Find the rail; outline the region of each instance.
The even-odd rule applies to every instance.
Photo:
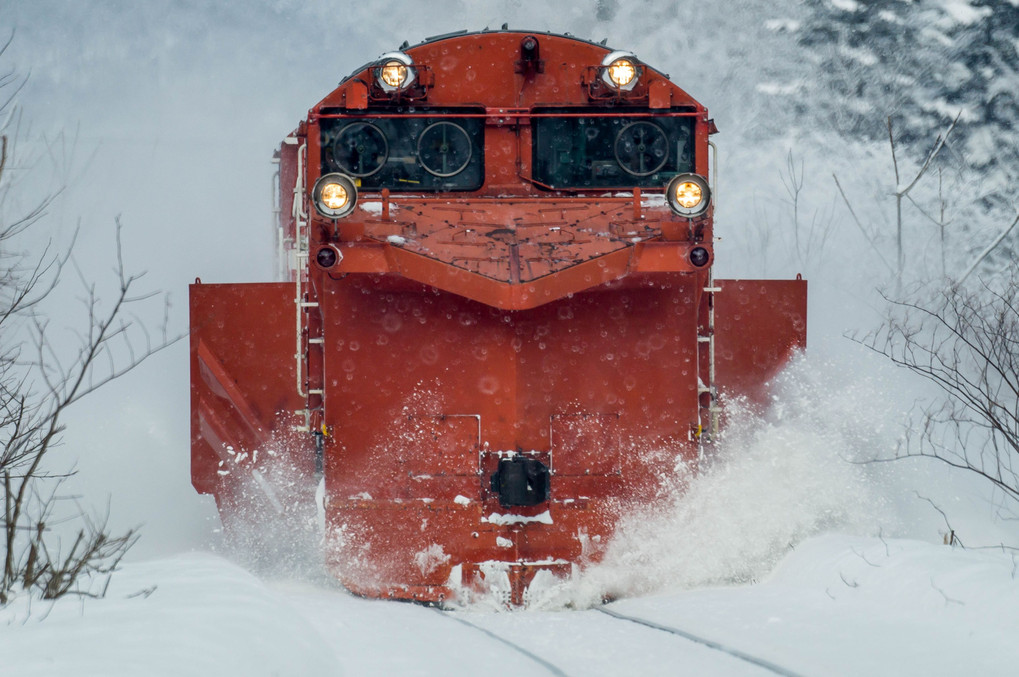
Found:
[[[639,617],[626,614],[604,607],[596,607],[591,611],[597,611],[619,621],[631,623],[668,634],[699,645],[783,677],[802,677],[801,674],[769,660],[751,654],[726,644],[677,628],[658,623]],[[477,623],[468,620],[455,611],[438,607],[432,607],[434,611],[456,622],[473,629],[528,658],[550,674],[561,677],[567,674],[563,669],[526,647]]]
[[[713,640],[696,635],[677,628],[656,623],[639,617],[631,616],[599,606],[596,610],[611,617],[641,625],[674,635],[699,644],[762,668],[784,677],[801,677],[801,675],[775,663],[755,656]]]
[[[494,640],[509,647],[514,650],[527,657],[544,668],[551,674],[557,677],[567,677],[567,673],[560,669],[560,668],[522,646],[511,641],[489,630],[455,615],[452,612],[444,611],[436,607],[432,607],[440,614],[452,620],[464,625],[472,628]]]

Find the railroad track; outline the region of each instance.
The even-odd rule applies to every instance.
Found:
[[[605,607],[600,607],[593,610],[616,620],[656,631],[665,633],[724,655],[764,671],[784,677],[803,677],[799,673],[768,660],[748,653],[729,645],[691,633],[685,630],[661,624],[642,618],[621,613]],[[437,612],[456,622],[474,629],[499,643],[524,656],[539,666],[548,674],[563,677],[572,674],[554,662],[536,652],[533,648],[512,640],[503,634],[494,631],[482,624],[468,619],[472,615],[435,608]],[[476,616],[480,619],[485,616]]]
[[[436,607],[436,611],[457,622],[474,629],[484,634],[490,638],[522,654],[547,670],[549,674],[559,677],[568,677],[568,674],[555,665],[534,653],[527,648],[493,632],[475,623],[473,623],[455,614],[455,612],[444,611]]]
[[[701,637],[680,629],[656,623],[642,618],[626,615],[604,607],[600,607],[595,610],[617,619],[634,623],[668,633],[702,645],[785,677],[802,677],[800,674],[765,659],[760,658],[713,640]]]

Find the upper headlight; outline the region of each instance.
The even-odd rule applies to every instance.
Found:
[[[617,87],[623,87],[631,83],[636,76],[636,67],[629,59],[617,59],[608,66],[607,70],[609,78]]]
[[[705,179],[695,174],[688,173],[675,176],[668,184],[666,190],[666,196],[670,207],[676,214],[686,217],[694,217],[703,214],[707,209],[710,203],[710,190]]]
[[[636,59],[632,53],[623,51],[609,53],[602,61],[603,71],[602,77],[604,82],[615,90],[628,91],[634,88],[640,75],[640,68]]]
[[[402,87],[407,78],[408,70],[407,66],[401,62],[396,60],[391,60],[382,66],[380,72],[380,79],[387,85],[394,88],[398,88]]]
[[[383,55],[379,61],[379,65],[376,69],[378,85],[386,92],[392,92],[405,89],[415,80],[416,74],[415,70],[412,66],[413,61],[407,54],[400,52],[392,52]]]
[[[357,190],[353,180],[344,174],[332,173],[321,176],[313,187],[312,196],[313,202],[317,210],[321,215],[331,218],[341,218],[350,214],[356,205],[357,197]]]

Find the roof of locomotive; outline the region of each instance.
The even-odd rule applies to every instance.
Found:
[[[606,46],[607,40],[598,43],[568,34],[562,34],[545,31],[528,31],[508,28],[504,26],[497,30],[469,31],[465,30],[429,37],[412,46],[405,41],[398,50],[410,55],[417,62],[415,54],[428,50],[439,43],[455,41],[475,42],[482,37],[500,41],[511,39],[521,39],[527,36],[534,36],[538,38],[552,38],[553,44],[557,42],[593,48],[599,59],[618,50]],[[693,97],[669,79],[669,75],[634,57],[645,69],[668,83],[674,93],[673,100],[674,105],[691,106],[703,111],[704,107]],[[359,67],[341,81],[335,90],[318,103],[313,110],[323,107],[336,105],[337,100],[335,95],[353,82],[366,76],[369,69],[378,64],[380,59],[375,59]]]
[[[609,53],[617,50],[607,47],[607,39],[597,42],[576,37],[568,33],[556,33],[548,31],[534,31],[511,29],[504,25],[501,29],[495,30],[484,29],[480,31],[470,31],[466,29],[424,38],[417,44],[411,46],[407,40],[399,47],[399,51],[407,50],[442,41],[485,35],[504,34],[543,36],[558,38],[574,41],[605,49]],[[362,65],[340,81],[340,86],[349,80],[358,76],[370,67],[377,63],[378,58]],[[669,75],[661,72],[641,62],[643,66],[647,66],[664,77],[668,79]]]

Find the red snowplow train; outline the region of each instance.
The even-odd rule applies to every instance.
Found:
[[[713,278],[712,123],[704,106],[636,56],[571,36],[504,30],[439,36],[388,54],[354,72],[315,106],[278,148],[279,244],[284,281],[244,284],[200,284],[190,286],[192,474],[197,491],[213,495],[227,528],[256,500],[283,514],[324,479],[325,559],[329,569],[349,590],[366,596],[440,602],[477,590],[498,591],[510,605],[524,605],[537,579],[568,576],[599,559],[622,515],[660,502],[677,463],[693,466],[718,429],[720,393],[760,398],[765,384],[806,340],[806,281],[800,280],[717,280]],[[287,482],[273,482],[279,466],[290,468]]]

